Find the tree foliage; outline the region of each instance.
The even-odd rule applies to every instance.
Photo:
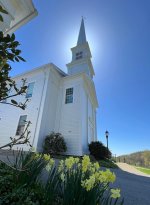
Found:
[[[12,68],[10,64],[11,60],[13,62],[26,61],[19,55],[21,54],[21,50],[18,49],[19,44],[20,45],[18,41],[15,40],[15,34],[4,36],[3,32],[0,32],[0,103],[12,105],[20,108],[24,110],[26,106],[28,99],[27,99],[23,102],[18,102],[12,98],[17,96],[20,95],[24,95],[26,92],[27,87],[26,84],[26,80],[22,78],[22,82],[21,86],[17,87],[16,81],[12,79],[10,75],[10,70],[11,72]],[[6,102],[6,101],[9,97],[11,99],[10,102]]]
[[[68,151],[67,150],[67,147],[63,137],[60,133],[56,133],[52,132],[50,135],[46,136],[44,144],[44,151],[45,153],[54,154],[58,154],[64,152]]]
[[[0,149],[2,149],[8,147],[11,149],[12,149],[12,147],[17,145],[26,144],[30,146],[31,148],[32,146],[30,143],[30,134],[29,127],[31,123],[30,121],[26,121],[26,125],[25,129],[22,134],[18,137],[10,137],[10,142],[0,147]]]
[[[97,141],[95,142],[91,142],[89,145],[89,150],[91,155],[95,157],[95,159],[99,160],[102,159],[106,159],[106,158],[110,159],[111,157],[111,153],[109,149],[107,151],[107,149],[103,144],[102,142]]]
[[[9,13],[6,11],[6,9],[5,11],[1,5],[0,6],[0,13],[7,14]],[[0,15],[0,22],[3,22],[3,18],[1,14]]]
[[[139,166],[150,168],[150,152],[149,150],[145,150],[145,151],[136,152],[128,155],[124,155],[117,157],[117,161],[122,162],[126,162],[126,163],[134,165]]]
[[[27,88],[26,83],[26,79],[22,79],[21,86],[17,86],[15,80],[11,78],[10,73],[12,69],[10,62],[15,62],[26,61],[20,55],[22,50],[18,49],[19,44],[20,45],[18,41],[16,41],[15,34],[9,35],[8,33],[6,37],[1,30],[0,33],[0,103],[2,104],[6,104],[14,106],[20,108],[24,110],[26,108],[26,104],[28,101],[28,99],[26,99],[22,102],[17,102],[16,99],[13,99],[14,97],[27,94],[26,93]],[[11,148],[15,145],[22,144],[30,144],[29,140],[29,136],[30,132],[28,129],[31,122],[27,122],[27,125],[25,130],[18,138],[14,137],[10,137],[10,142],[5,145],[1,146],[0,149],[8,147]],[[1,14],[8,14],[8,12],[3,9],[1,5],[0,8],[0,22],[3,22],[3,18]]]

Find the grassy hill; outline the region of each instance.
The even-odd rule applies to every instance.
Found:
[[[142,167],[150,168],[150,150],[144,150],[146,151],[141,151],[126,155],[122,155],[118,157],[117,158],[117,162],[123,162],[133,165],[137,166]]]

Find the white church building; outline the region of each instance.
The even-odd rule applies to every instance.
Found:
[[[68,72],[66,73],[52,63],[44,65],[30,71],[17,76],[13,79],[17,82],[18,86],[22,78],[27,78],[28,87],[26,96],[18,96],[14,99],[21,102],[28,98],[30,99],[25,110],[22,110],[9,105],[0,104],[0,147],[10,141],[10,137],[20,135],[22,131],[25,127],[24,120],[31,121],[30,129],[31,133],[30,142],[33,147],[38,151],[42,151],[44,139],[51,131],[62,133],[67,145],[67,150],[66,154],[79,156],[88,153],[88,144],[92,141],[97,141],[96,115],[96,111],[98,104],[94,83],[93,81],[94,71],[91,60],[91,54],[88,42],[87,43],[84,24],[84,20],[82,19],[81,25],[78,38],[77,45],[71,49],[72,53],[72,60],[67,65]],[[28,150],[30,146],[23,145],[23,150]]]

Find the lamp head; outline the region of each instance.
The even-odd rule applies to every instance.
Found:
[[[105,134],[106,138],[108,138],[109,134],[109,133],[106,129]]]

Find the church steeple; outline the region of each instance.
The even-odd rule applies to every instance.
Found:
[[[72,60],[68,65],[67,63],[68,73],[70,75],[72,75],[80,73],[84,73],[87,74],[92,80],[94,73],[94,71],[91,60],[91,53],[88,42],[86,39],[86,36],[84,22],[83,18],[82,17],[80,29],[79,32],[79,34],[77,42],[77,45],[75,47],[71,48],[72,54]]]
[[[78,45],[85,43],[86,43],[86,35],[85,31],[84,20],[82,16],[82,19],[79,33],[77,44]]]

